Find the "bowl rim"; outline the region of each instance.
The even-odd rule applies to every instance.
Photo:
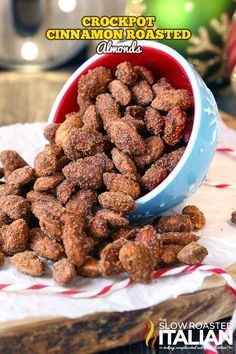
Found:
[[[183,155],[178,163],[171,173],[156,187],[151,191],[136,200],[137,207],[147,203],[155,198],[171,183],[172,183],[187,161],[197,140],[198,134],[200,128],[201,114],[201,100],[199,82],[200,80],[204,86],[202,78],[198,78],[194,68],[182,55],[172,48],[164,44],[157,42],[152,42],[145,40],[137,41],[138,46],[149,47],[165,53],[173,57],[178,62],[185,72],[191,86],[194,99],[194,122],[190,139]],[[71,85],[78,76],[89,66],[102,56],[106,55],[108,54],[95,54],[83,63],[68,79],[60,91],[55,100],[49,114],[48,123],[53,123],[54,117],[61,100]],[[132,41],[125,41],[118,44],[120,45],[131,45]]]

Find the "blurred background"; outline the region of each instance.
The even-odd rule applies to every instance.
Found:
[[[22,122],[46,121],[52,104],[57,94],[70,74],[90,56],[95,52],[96,41],[48,41],[45,37],[46,28],[76,28],[81,27],[81,17],[91,15],[101,16],[106,15],[153,15],[157,17],[157,27],[164,28],[188,28],[192,30],[193,36],[189,41],[170,41],[166,43],[184,55],[195,67],[213,91],[221,109],[236,116],[236,17],[234,13],[236,4],[235,0],[161,0],[0,0],[0,125]]]

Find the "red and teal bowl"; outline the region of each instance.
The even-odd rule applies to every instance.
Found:
[[[162,183],[150,192],[136,200],[137,209],[128,214],[132,221],[141,222],[145,220],[149,220],[169,209],[174,207],[184,201],[194,193],[200,187],[206,176],[216,148],[218,139],[218,130],[217,121],[219,113],[214,97],[194,68],[179,53],[167,46],[159,43],[148,41],[141,41],[137,43],[142,46],[142,54],[111,54],[95,55],[89,59],[72,74],[63,87],[57,97],[52,107],[49,117],[49,122],[62,123],[66,114],[79,109],[77,102],[77,85],[79,78],[90,70],[98,66],[104,66],[109,68],[114,71],[119,63],[125,61],[129,61],[135,65],[142,65],[147,67],[154,73],[157,78],[162,77],[166,77],[175,88],[183,88],[189,90],[194,95],[194,121],[192,133],[184,154],[177,166]]]

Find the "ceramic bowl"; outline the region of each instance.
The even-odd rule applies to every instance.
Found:
[[[205,179],[209,166],[211,162],[217,145],[218,131],[217,121],[218,115],[218,109],[213,95],[191,64],[188,63],[179,53],[167,46],[159,43],[148,41],[141,41],[137,43],[142,46],[142,54],[112,54],[94,55],[75,71],[67,81],[61,90],[52,107],[49,117],[49,122],[61,123],[65,118],[65,114],[78,110],[77,99],[77,83],[80,77],[88,72],[88,70],[100,66],[105,66],[114,71],[118,64],[124,61],[129,61],[135,65],[142,65],[148,67],[154,74],[157,78],[166,77],[171,84],[176,88],[183,88],[191,91],[194,97],[194,121],[192,133],[184,154],[177,166],[160,185],[136,201],[137,206],[136,210],[128,214],[131,220],[135,222],[140,222],[150,220],[160,214],[169,209],[174,207],[184,201],[196,191]]]

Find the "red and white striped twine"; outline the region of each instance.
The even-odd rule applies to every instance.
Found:
[[[36,292],[39,294],[50,294],[63,295],[70,296],[74,298],[96,298],[109,295],[115,291],[123,289],[133,284],[132,279],[128,278],[119,282],[110,284],[96,290],[86,290],[66,289],[62,290],[62,288],[58,286],[54,285],[48,285],[41,283],[36,283],[30,286],[23,283],[8,283],[0,284],[0,292],[20,292],[24,293],[29,292]],[[236,285],[234,280],[227,272],[220,268],[202,264],[196,265],[190,265],[163,269],[156,271],[153,275],[153,279],[156,279],[169,276],[181,275],[182,274],[191,273],[197,270],[200,270],[205,272],[209,272],[209,274],[216,274],[220,275],[225,278],[228,286],[236,297]]]
[[[17,292],[24,293],[31,292],[39,294],[48,294],[69,296],[73,298],[97,298],[109,295],[115,291],[120,290],[132,285],[133,283],[132,279],[128,278],[117,283],[107,285],[100,289],[96,290],[89,291],[85,290],[67,289],[63,290],[59,287],[37,283],[27,286],[21,283],[19,284],[8,283],[0,284],[0,292]],[[153,279],[158,279],[163,277],[174,276],[190,273],[200,270],[210,274],[208,275],[215,274],[222,276],[225,280],[229,289],[230,289],[236,298],[236,283],[234,279],[224,270],[220,268],[209,265],[199,264],[197,265],[186,265],[178,267],[164,269],[156,271],[153,275]],[[216,354],[218,353],[216,349],[213,345],[209,343],[205,343],[204,348],[206,354]]]
[[[210,186],[213,187],[220,189],[236,189],[236,184],[221,183],[219,182],[213,181],[209,179],[207,179],[204,181],[204,185]]]
[[[192,265],[168,269],[169,270],[160,270],[154,273],[154,278],[158,278],[163,276],[178,275],[180,274],[193,272],[197,270],[206,271],[204,272],[209,272],[209,275],[214,274],[222,276],[225,280],[229,289],[230,289],[234,296],[236,297],[236,283],[232,276],[222,269],[217,267],[207,266],[209,265],[198,264],[200,265],[196,265],[190,266]],[[214,344],[205,342],[203,348],[204,346],[204,350],[205,354],[218,354],[218,352]],[[229,327],[233,331],[236,327],[236,323],[235,318],[233,319],[236,315],[236,311],[234,311],[234,314],[232,318],[230,322]]]
[[[213,187],[220,189],[236,189],[236,183],[234,184],[226,183],[222,183],[217,181],[209,180],[211,179],[207,179],[204,181],[204,185],[210,186]],[[221,153],[225,153],[236,157],[236,149],[230,148],[231,147],[219,146],[216,151]]]
[[[216,150],[217,152],[228,153],[232,155],[232,156],[236,156],[236,149],[230,148],[232,147],[219,146]]]
[[[54,286],[37,283],[29,286],[26,286],[22,284],[16,284],[10,283],[0,284],[0,292],[19,292],[23,293],[30,292],[34,292],[38,294],[49,294],[69,296],[75,298],[98,298],[104,296],[110,295],[114,291],[120,290],[132,285],[133,283],[132,279],[128,278],[124,280],[114,284],[110,284],[98,290],[92,291],[81,290],[71,289],[61,290],[61,288]],[[230,289],[236,298],[236,283],[232,277],[224,270],[220,268],[212,266],[201,264],[196,265],[186,265],[178,267],[164,269],[156,271],[153,275],[153,279],[156,279],[169,276],[175,276],[195,272],[193,271],[200,270],[206,272],[210,274],[214,274],[221,275],[225,280],[229,289]],[[213,345],[209,343],[205,343],[204,349],[206,354],[216,354],[218,353],[216,349]]]

